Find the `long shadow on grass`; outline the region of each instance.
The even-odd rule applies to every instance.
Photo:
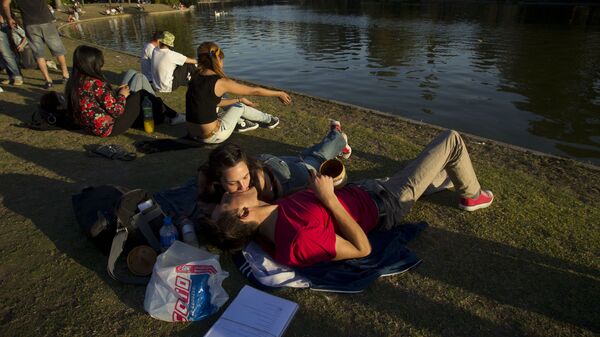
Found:
[[[428,228],[424,234],[437,243],[434,250],[426,249],[419,253],[427,262],[414,271],[425,277],[443,282],[501,303],[532,312],[560,321],[590,330],[596,333],[600,332],[600,315],[597,310],[597,300],[600,296],[600,271],[511,246],[437,228]]]
[[[426,297],[414,291],[401,288],[388,283],[379,282],[376,286],[364,293],[354,296],[349,296],[342,298],[338,298],[340,307],[352,307],[356,311],[362,310],[367,314],[374,316],[371,325],[354,322],[350,325],[346,326],[344,336],[391,336],[422,335],[424,330],[435,336],[518,336],[522,334],[506,326],[500,325],[480,317],[462,308]],[[376,331],[376,327],[384,331]]]

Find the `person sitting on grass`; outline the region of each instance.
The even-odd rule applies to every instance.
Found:
[[[481,188],[474,171],[464,141],[457,132],[451,130],[442,133],[428,145],[420,155],[402,170],[387,180],[366,180],[334,190],[332,178],[313,173],[310,189],[295,193],[270,204],[258,199],[256,189],[252,188],[244,192],[224,194],[222,202],[213,212],[212,221],[208,222],[207,234],[210,241],[220,248],[226,250],[240,249],[257,236],[269,245],[276,262],[293,267],[306,267],[316,263],[366,257],[371,253],[371,247],[366,234],[375,228],[388,229],[398,225],[422,194],[428,191],[439,190],[453,186],[460,196],[459,209],[473,211],[490,206],[494,199],[492,192]]]
[[[104,57],[102,51],[93,47],[82,45],[76,48],[73,54],[73,74],[67,83],[64,94],[67,99],[68,111],[73,122],[88,129],[93,134],[101,137],[114,136],[124,133],[132,126],[139,127],[143,126],[142,103],[146,97],[152,102],[154,123],[159,124],[166,120],[172,125],[184,122],[184,117],[165,105],[160,98],[155,96],[150,85],[143,75],[132,70],[128,71],[124,77],[122,84],[115,93],[101,72],[104,64]]]
[[[157,31],[153,33],[151,40],[144,45],[140,59],[141,73],[146,76],[150,83],[154,82],[153,81],[152,76],[152,57],[154,49],[160,45],[159,38],[165,33],[162,31]]]
[[[309,170],[317,170],[324,161],[338,157],[348,159],[351,155],[351,151],[346,134],[342,132],[340,122],[332,120],[327,135],[318,143],[302,151],[299,156],[276,156],[268,154],[262,154],[256,157],[248,155],[238,146],[234,144],[224,144],[211,151],[207,161],[198,170],[197,184],[198,190],[198,205],[203,209],[203,213],[209,217],[215,205],[219,203],[225,193],[233,193],[245,191],[252,187],[256,189],[260,200],[271,203],[277,199],[308,187],[310,179]]]
[[[151,60],[151,72],[152,84],[157,91],[162,92],[170,92],[177,89],[178,87],[187,85],[191,78],[192,73],[196,70],[197,60],[188,57],[172,50],[174,47],[175,35],[165,30],[158,38],[159,43],[158,47],[153,49]]]
[[[199,45],[197,52],[199,67],[189,84],[186,96],[186,113],[187,127],[189,135],[200,142],[213,144],[220,143],[228,139],[236,128],[239,133],[259,128],[257,122],[270,129],[275,128],[279,123],[279,119],[275,117],[256,109],[257,104],[244,97],[223,99],[222,96],[228,93],[240,96],[252,95],[257,96],[277,97],[283,104],[287,105],[291,103],[291,98],[286,92],[271,90],[259,87],[252,87],[241,84],[231,79],[227,78],[223,70],[224,60],[224,53],[215,42],[205,42]],[[221,115],[217,115],[217,107],[227,108]]]

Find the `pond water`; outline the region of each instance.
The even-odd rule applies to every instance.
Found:
[[[225,70],[231,76],[263,84],[329,98],[443,126],[540,151],[600,164],[600,6],[566,6],[518,5],[493,3],[443,2],[424,4],[377,3],[349,1],[311,1],[276,3],[265,5],[200,6],[189,12],[104,20],[75,25],[65,31],[68,35],[137,54],[154,30],[168,30],[176,34],[175,49],[189,56],[195,56],[195,48],[201,41],[214,40],[225,50]],[[216,18],[215,11],[226,11]]]

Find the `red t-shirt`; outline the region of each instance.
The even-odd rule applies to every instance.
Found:
[[[335,235],[339,232],[337,223],[330,212],[326,209],[311,190],[305,190],[280,199],[275,203],[279,204],[275,232],[275,261],[293,267],[305,267],[319,262],[330,261],[336,256],[335,245],[336,239]],[[367,233],[377,225],[378,219],[377,207],[367,192],[358,186],[348,186],[335,191],[335,193],[342,205],[361,227]]]

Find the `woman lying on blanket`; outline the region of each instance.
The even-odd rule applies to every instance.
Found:
[[[232,144],[221,145],[210,153],[208,161],[198,169],[198,193],[199,205],[209,217],[215,204],[220,202],[224,193],[244,192],[253,186],[258,192],[258,198],[263,201],[270,202],[296,191],[304,189],[308,186],[310,180],[309,170],[317,170],[324,161],[338,156],[347,159],[351,154],[351,148],[348,144],[347,136],[341,130],[340,122],[332,120],[330,124],[330,129],[321,142],[306,149],[298,156],[284,156],[278,157],[268,154],[263,154],[255,158],[248,155],[236,145]]]
[[[222,249],[241,249],[256,236],[272,245],[271,250],[274,258],[277,262],[293,267],[305,267],[320,262],[366,257],[371,253],[371,247],[366,234],[378,226],[386,230],[400,222],[421,195],[431,189],[438,190],[454,186],[460,197],[459,208],[470,211],[488,207],[495,198],[490,191],[481,189],[473,168],[464,141],[456,131],[446,131],[433,140],[420,155],[406,167],[388,180],[366,180],[334,191],[332,178],[313,173],[310,189],[292,194],[271,204],[258,199],[256,189],[252,188],[244,192],[225,194],[222,202],[213,212],[213,221],[208,224],[209,239]]]
[[[142,126],[142,101],[147,97],[152,101],[155,124],[160,124],[167,118],[171,124],[183,123],[185,117],[179,114],[165,105],[160,98],[156,97],[148,80],[140,73],[130,70],[125,75],[121,85],[115,93],[101,72],[104,62],[103,54],[98,48],[82,45],[75,49],[73,56],[73,73],[66,85],[65,94],[71,119],[75,124],[83,126],[95,135],[102,137],[113,136],[125,133],[131,126]]]

